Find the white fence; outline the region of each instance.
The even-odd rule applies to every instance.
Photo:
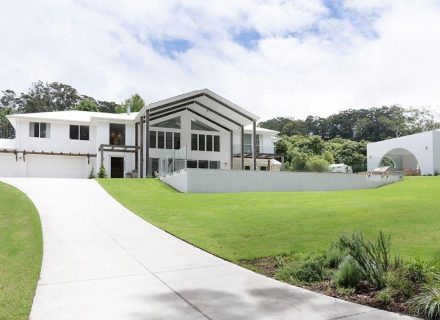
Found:
[[[304,191],[326,191],[360,189],[371,189],[402,180],[402,175],[366,175],[356,174],[322,173],[286,172],[239,171],[199,169],[186,169],[175,173],[163,176],[161,180],[180,192],[197,193],[223,193],[246,192],[271,192]]]

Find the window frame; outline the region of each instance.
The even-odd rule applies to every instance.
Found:
[[[51,124],[47,122],[42,122],[30,121],[29,124],[29,137],[32,138],[50,139]],[[42,129],[42,125],[44,125],[45,126],[44,131]],[[31,128],[33,124],[33,129],[31,132]],[[43,137],[42,132],[44,132],[44,136]]]

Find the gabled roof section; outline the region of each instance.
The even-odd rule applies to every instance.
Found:
[[[212,121],[229,130],[234,130],[242,126],[246,126],[259,119],[259,117],[253,114],[215,93],[207,89],[202,89],[177,96],[164,100],[152,103],[143,108],[136,117],[137,122],[141,115],[145,114],[146,110],[150,110],[150,118],[155,119],[183,111],[188,111],[206,119]]]

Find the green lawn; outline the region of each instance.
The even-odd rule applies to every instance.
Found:
[[[41,267],[42,251],[42,238],[41,227],[38,213],[33,204],[22,192],[10,186],[0,182],[0,319],[28,319]]]
[[[292,252],[305,253],[325,248],[342,233],[350,233],[356,230],[364,232],[367,236],[376,237],[379,230],[391,233],[393,247],[404,257],[418,257],[429,259],[440,250],[440,177],[408,177],[403,182],[372,190],[340,191],[332,192],[276,193],[204,194],[181,194],[155,179],[105,179],[99,181],[108,192],[127,207],[155,225],[208,251],[232,261],[275,255]]]

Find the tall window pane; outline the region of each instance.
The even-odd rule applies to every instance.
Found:
[[[47,126],[47,124],[45,123],[40,123],[40,138],[44,138],[48,137],[46,130]]]
[[[213,151],[213,147],[212,140],[213,136],[211,135],[206,135],[206,151]]]
[[[174,149],[180,149],[180,133],[176,133],[178,132],[174,133]]]
[[[156,148],[156,131],[151,131],[149,132],[150,136],[150,148]]]
[[[29,136],[32,137],[39,137],[39,123],[34,122],[30,122],[29,127]]]
[[[164,149],[165,143],[164,138],[165,140],[165,136],[163,131],[158,131],[158,148],[160,149]]]
[[[214,136],[214,151],[219,152],[220,150],[220,136]]]
[[[70,125],[70,139],[72,139],[77,140],[79,136],[79,126],[75,125]]]
[[[118,124],[110,123],[109,127],[110,131],[110,145],[125,145],[125,124]]]
[[[200,134],[199,137],[199,151],[205,151],[205,135]]]
[[[89,140],[89,126],[80,126],[80,130],[79,135],[80,140]]]
[[[166,132],[166,149],[171,149],[173,148],[172,143],[173,143],[172,132]]]
[[[194,150],[198,150],[198,138],[197,140],[198,135],[196,134],[192,134],[191,137],[191,150],[196,151]]]

